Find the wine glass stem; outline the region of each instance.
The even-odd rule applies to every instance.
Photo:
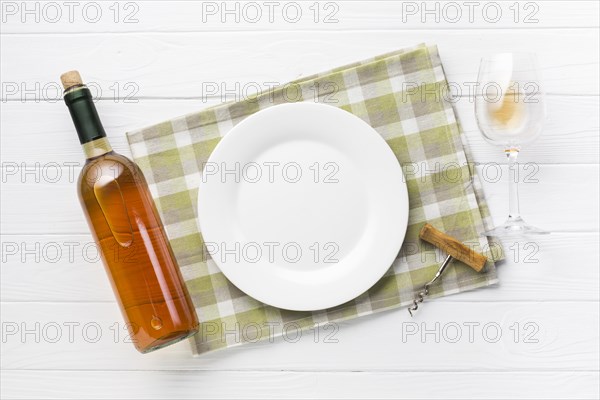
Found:
[[[519,195],[518,191],[518,187],[519,175],[517,159],[519,150],[514,148],[506,150],[506,154],[508,159],[509,181],[509,220],[516,220],[520,219]]]

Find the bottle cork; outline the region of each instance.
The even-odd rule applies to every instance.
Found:
[[[60,78],[64,89],[65,90],[66,90],[74,86],[83,84],[82,79],[78,71],[74,70],[63,73]]]

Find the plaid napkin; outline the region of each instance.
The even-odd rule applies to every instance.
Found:
[[[267,339],[286,333],[361,316],[410,304],[416,292],[433,277],[443,257],[441,253],[418,239],[418,232],[426,221],[498,261],[502,251],[478,235],[489,226],[489,215],[477,177],[469,161],[466,144],[447,94],[447,84],[436,46],[419,45],[308,77],[241,101],[224,104],[127,134],[133,157],[146,176],[201,323],[201,330],[191,339],[196,354],[244,343]],[[246,295],[225,278],[208,254],[196,221],[196,204],[201,170],[220,139],[234,126],[248,116],[262,109],[289,101],[316,101],[339,107],[363,119],[383,136],[402,165],[408,186],[410,207],[409,224],[402,250],[384,277],[369,290],[352,301],[331,309],[312,312],[298,312],[278,309],[264,304]],[[447,295],[490,285],[497,282],[494,262],[490,261],[481,274],[455,261],[444,274],[441,283],[431,288],[431,297]]]

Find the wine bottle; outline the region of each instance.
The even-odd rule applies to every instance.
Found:
[[[96,110],[90,90],[83,83],[78,71],[71,71],[60,76],[64,89],[64,100],[69,110],[86,157],[78,182],[78,191],[80,202],[122,312],[131,339],[138,351],[145,353],[164,347],[184,339],[196,333],[199,324],[194,308],[143,174],[135,163],[112,150]]]

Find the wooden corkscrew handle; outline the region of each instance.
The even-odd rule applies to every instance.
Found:
[[[468,247],[456,239],[438,230],[431,225],[426,223],[419,234],[420,238],[430,243],[444,251],[456,259],[464,263],[478,272],[482,270],[487,261],[486,257]]]

